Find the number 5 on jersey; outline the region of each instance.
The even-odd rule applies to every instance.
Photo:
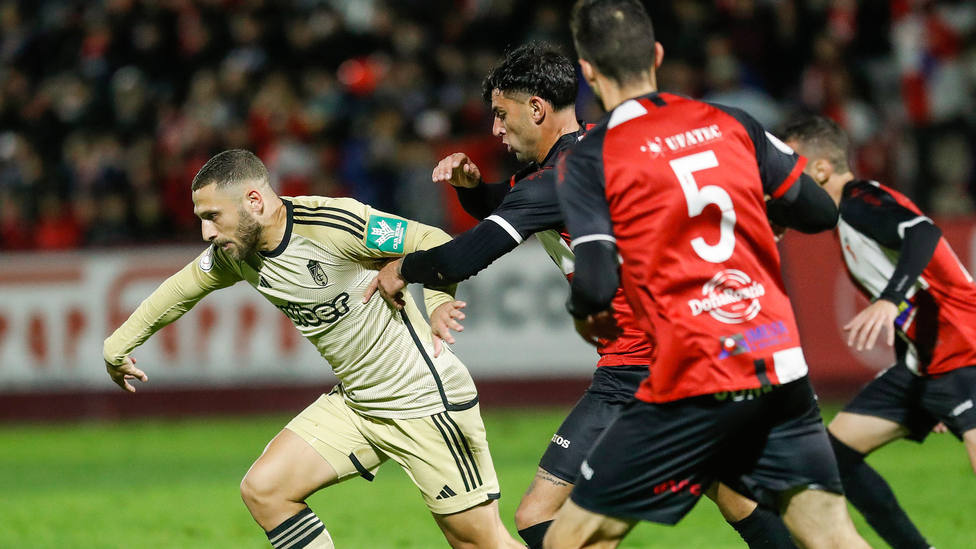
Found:
[[[693,218],[701,214],[707,205],[714,204],[721,209],[720,236],[718,243],[713,245],[707,244],[701,236],[691,240],[692,248],[703,260],[713,263],[720,263],[729,259],[732,255],[735,243],[734,229],[736,217],[731,197],[723,188],[715,185],[709,185],[699,188],[694,176],[695,172],[718,167],[718,160],[713,150],[702,152],[671,160],[669,164],[680,184],[687,204],[689,217]]]

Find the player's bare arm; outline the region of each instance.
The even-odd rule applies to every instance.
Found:
[[[481,180],[481,174],[479,168],[466,154],[458,152],[450,155],[441,160],[435,167],[432,173],[432,182],[447,182],[456,187],[473,188],[477,186]]]
[[[135,366],[136,358],[126,355],[124,364],[118,365],[105,361],[106,369],[113,382],[125,391],[135,393],[136,389],[129,381],[138,379],[142,383],[148,382],[148,376]]]
[[[899,313],[898,307],[893,303],[885,299],[879,299],[859,313],[842,328],[848,332],[847,344],[852,347],[856,346],[857,351],[873,349],[876,341],[881,332],[885,330],[885,340],[888,346],[894,345],[895,329],[894,323]]]

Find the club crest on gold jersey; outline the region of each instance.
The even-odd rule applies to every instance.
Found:
[[[320,286],[325,287],[328,285],[328,278],[322,265],[317,261],[310,259],[306,265],[314,282]]]

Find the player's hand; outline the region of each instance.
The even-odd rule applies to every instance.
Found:
[[[933,427],[932,431],[933,433],[942,434],[948,432],[948,428],[946,426],[943,422],[939,422]]]
[[[773,233],[775,241],[778,242],[784,237],[788,227],[781,226],[775,223],[771,220],[769,220],[770,225]],[[764,201],[768,203],[772,199],[771,195],[765,194],[764,197]]]
[[[465,314],[461,310],[466,306],[466,302],[454,300],[440,305],[430,315],[430,323],[433,335],[434,355],[435,358],[439,356],[443,348],[442,341],[451,344],[456,343],[451,331],[460,332],[465,329],[459,322],[465,319]]]
[[[114,365],[106,361],[106,370],[114,382],[127,392],[136,392],[135,387],[129,383],[129,380],[137,379],[144,383],[148,382],[148,376],[143,372],[135,367],[136,359],[130,356],[125,358],[125,363],[119,366]]]
[[[843,327],[844,331],[849,331],[847,343],[851,347],[856,346],[857,351],[873,349],[876,340],[882,329],[886,330],[885,340],[889,346],[893,346],[895,333],[894,322],[899,313],[898,308],[895,304],[884,299],[879,299],[859,313]]]
[[[595,346],[599,346],[601,340],[613,340],[618,338],[622,333],[622,329],[618,326],[612,310],[609,309],[604,311],[594,314],[588,316],[584,319],[574,319],[576,330],[583,339],[588,343]]]
[[[402,263],[402,258],[392,261],[382,267],[377,275],[370,283],[363,296],[362,302],[366,304],[377,290],[384,299],[392,306],[398,310],[402,309],[405,304],[403,290],[406,286],[406,281],[400,276],[400,266]]]
[[[774,223],[770,221],[770,225],[773,232],[775,241],[780,242],[785,235],[787,231],[787,227],[781,226]]]
[[[456,187],[473,188],[477,186],[481,180],[480,170],[465,153],[453,153],[440,161],[435,167],[432,173],[432,182],[447,182]]]

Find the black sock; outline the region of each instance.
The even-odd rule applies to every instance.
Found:
[[[550,521],[542,522],[518,531],[518,532],[521,537],[527,544],[529,549],[541,549],[543,546],[543,540],[548,529],[552,523],[551,519]]]
[[[310,508],[306,508],[286,520],[267,533],[268,538],[274,548],[287,546],[298,549],[305,546],[325,530],[325,526]]]
[[[788,530],[781,518],[776,512],[758,506],[749,516],[736,522],[729,522],[751,549],[797,549]]]
[[[871,527],[894,549],[928,549],[930,545],[918,530],[898,503],[891,489],[883,477],[879,474],[864,461],[864,455],[851,448],[830,434],[829,437],[835,453],[842,482],[847,498],[864,517]]]

